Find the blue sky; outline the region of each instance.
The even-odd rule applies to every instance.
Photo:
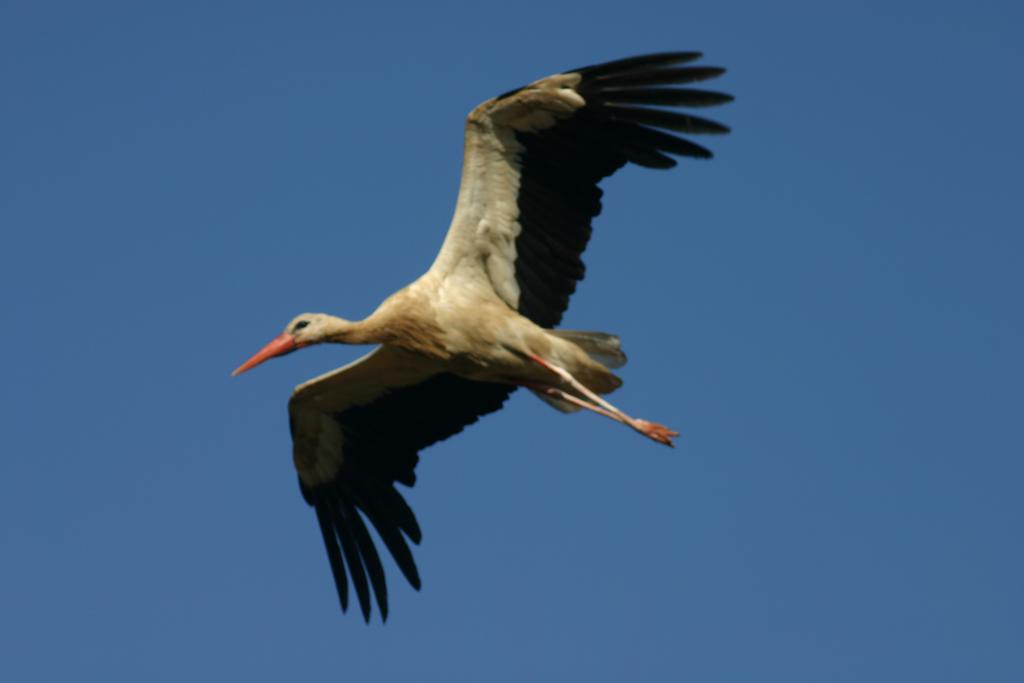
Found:
[[[0,11],[0,197],[4,447],[0,467],[0,676],[5,681],[423,680],[452,681],[1018,681],[1024,679],[1022,340],[1024,98],[1019,3],[691,3],[638,1],[627,4],[584,2],[344,6],[340,3],[4,3]],[[717,84],[738,100],[715,114],[735,132],[709,141],[718,157],[662,173],[629,168],[606,183],[606,202],[566,326],[620,333],[630,358],[616,402],[625,410],[680,428],[679,448],[670,452],[593,415],[561,416],[526,394],[460,436],[426,451],[410,499],[425,531],[417,556],[425,588],[416,594],[391,570],[392,616],[385,626],[339,612],[313,513],[301,502],[290,460],[284,403],[293,384],[363,353],[344,347],[310,349],[233,380],[227,374],[301,310],[359,317],[429,266],[448,225],[460,171],[462,118],[478,101],[552,72],[603,60],[668,49],[698,49],[731,72]]]

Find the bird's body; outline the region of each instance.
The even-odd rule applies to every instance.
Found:
[[[411,584],[419,588],[419,575],[406,541],[420,542],[418,522],[393,484],[413,485],[419,450],[461,430],[482,415],[497,410],[517,387],[525,387],[565,413],[586,409],[616,420],[667,446],[677,434],[662,425],[630,417],[601,398],[622,384],[612,370],[626,362],[616,337],[602,333],[555,330],[584,271],[580,257],[591,234],[590,220],[600,212],[600,180],[628,162],[659,169],[676,165],[668,154],[709,158],[705,148],[657,129],[697,133],[724,133],[728,129],[707,119],[648,106],[711,106],[732,98],[712,91],[656,87],[705,80],[722,74],[718,67],[677,67],[700,56],[696,53],[667,53],[638,57],[557,74],[484,102],[467,117],[462,180],[454,218],[436,261],[423,276],[389,297],[366,320],[350,321],[324,314],[300,314],[280,335],[235,372],[244,371],[268,359],[317,342],[378,345],[358,361],[297,386],[289,405],[294,457],[303,496],[315,508],[343,609],[347,608],[349,579],[368,620],[371,588],[386,617],[387,596],[382,565],[363,519],[369,520]]]
[[[551,381],[550,372],[531,360],[531,355],[546,359],[566,369],[594,391],[606,394],[622,384],[607,368],[595,361],[577,344],[564,338],[554,331],[543,328],[512,309],[492,293],[454,278],[443,278],[434,273],[429,273],[387,298],[366,320],[355,323],[334,319],[342,342],[376,344],[411,354],[422,364],[472,380],[509,383],[517,385],[540,384]]]

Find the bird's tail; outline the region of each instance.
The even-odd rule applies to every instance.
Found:
[[[626,364],[627,358],[621,348],[621,342],[619,337],[614,335],[600,332],[569,330],[554,329],[547,332],[575,344],[585,351],[592,359],[609,369],[616,369]]]
[[[584,351],[591,359],[607,369],[599,373],[599,377],[581,378],[591,389],[600,393],[608,393],[621,385],[621,380],[608,370],[619,368],[626,363],[627,358],[622,350],[619,337],[609,334],[600,332],[554,329],[548,329],[548,333],[561,338],[574,344]],[[572,413],[581,409],[578,405],[537,392],[533,392],[541,399],[561,412]]]

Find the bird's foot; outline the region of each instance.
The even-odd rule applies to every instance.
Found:
[[[675,447],[672,439],[679,436],[679,432],[674,431],[663,425],[645,420],[641,419],[635,419],[631,426],[642,434],[655,441],[671,447]]]

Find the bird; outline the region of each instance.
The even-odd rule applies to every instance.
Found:
[[[296,386],[287,406],[301,496],[315,511],[342,612],[348,611],[350,582],[364,619],[369,624],[374,599],[384,622],[389,615],[385,570],[366,523],[370,523],[409,584],[418,591],[422,582],[409,544],[419,545],[423,535],[416,517],[396,485],[414,486],[420,451],[500,409],[513,392],[523,387],[563,413],[587,410],[611,419],[660,444],[671,446],[679,433],[663,425],[626,414],[603,398],[623,383],[613,371],[626,362],[618,336],[597,332],[556,329],[585,270],[581,257],[601,208],[599,181],[628,164],[663,170],[677,165],[676,157],[711,159],[711,151],[677,134],[725,134],[729,127],[684,110],[724,104],[734,99],[726,93],[683,86],[719,77],[725,69],[697,64],[702,53],[677,51],[649,54],[563,71],[486,100],[470,112],[465,123],[463,168],[454,215],[438,255],[426,273],[383,301],[371,315],[357,322],[322,313],[298,314],[277,336],[231,374],[238,375],[272,358],[320,343],[371,345],[376,347],[354,362]]]

